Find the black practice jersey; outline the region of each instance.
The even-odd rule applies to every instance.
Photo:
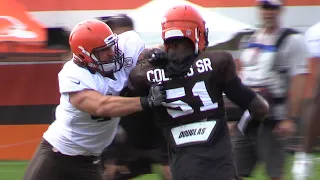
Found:
[[[160,82],[164,85],[167,94],[167,98],[163,106],[155,109],[155,111],[158,117],[159,124],[165,126],[182,124],[199,121],[207,118],[220,119],[225,116],[225,110],[223,98],[223,91],[233,101],[242,108],[246,108],[252,100],[255,94],[253,92],[245,95],[241,99],[232,97],[241,96],[243,95],[237,93],[237,88],[243,88],[241,82],[236,74],[235,64],[231,54],[224,52],[202,52],[194,60],[187,75],[183,77],[171,78],[167,77],[163,68],[156,67],[152,65],[147,61],[143,61],[137,64],[130,74],[128,87],[134,92],[145,93],[146,95],[151,84]],[[235,84],[239,84],[241,86],[233,85]]]

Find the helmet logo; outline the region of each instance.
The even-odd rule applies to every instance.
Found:
[[[90,53],[85,50],[82,46],[78,46],[78,47],[82,52],[84,54],[88,56],[90,56]]]

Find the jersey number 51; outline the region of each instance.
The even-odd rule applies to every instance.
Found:
[[[202,102],[203,106],[200,107],[200,111],[205,111],[215,109],[219,106],[217,102],[213,103],[211,98],[209,95],[206,87],[204,81],[196,82],[192,89],[193,96],[198,96]],[[162,104],[167,107],[168,107],[167,110],[168,114],[174,118],[187,115],[194,113],[194,109],[189,105],[187,103],[180,100],[177,100],[172,102]],[[178,88],[170,89],[166,90],[167,96],[167,100],[179,98],[184,98],[182,97],[186,96],[185,89],[184,87],[180,87]]]

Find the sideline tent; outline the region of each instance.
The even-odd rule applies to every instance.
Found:
[[[16,50],[22,50],[21,46],[34,45],[42,45],[46,43],[47,37],[47,33],[45,27],[34,19],[27,13],[27,9],[21,4],[15,0],[1,0],[0,3],[0,52],[5,52],[12,51],[12,49]],[[14,44],[16,47],[19,43],[19,49],[15,49],[18,47],[13,48]]]
[[[63,29],[59,27],[53,28],[47,28],[40,23],[29,14],[27,10],[19,1],[15,0],[0,0],[0,62],[17,61],[25,62],[27,61],[31,62],[36,61],[59,61],[65,53],[67,53],[69,49],[68,40],[68,32]]]
[[[187,4],[192,6],[196,8],[200,13],[206,22],[206,27],[209,28],[209,46],[213,46],[220,43],[225,42],[233,38],[237,33],[245,30],[253,28],[252,26],[232,19],[215,12],[212,12],[202,7],[187,1],[181,0],[154,0],[138,8],[132,12],[128,14],[134,21],[135,29],[141,36],[145,40],[147,45],[152,45],[162,43],[161,34],[161,21],[166,11],[171,7],[180,4]]]

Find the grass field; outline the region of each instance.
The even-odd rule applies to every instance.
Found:
[[[0,161],[0,180],[21,180],[25,170],[27,163],[26,161]],[[264,173],[262,165],[256,169],[254,178],[248,178],[244,180],[267,180],[267,179]],[[145,175],[135,179],[136,180],[160,180],[160,175],[159,177],[156,173],[158,172],[158,169],[155,165],[154,172],[156,174]],[[287,161],[286,168],[286,175],[285,180],[292,180],[291,172],[292,161],[292,157],[289,157]],[[314,176],[311,180],[319,180],[320,178],[320,160],[316,160],[315,163]]]

